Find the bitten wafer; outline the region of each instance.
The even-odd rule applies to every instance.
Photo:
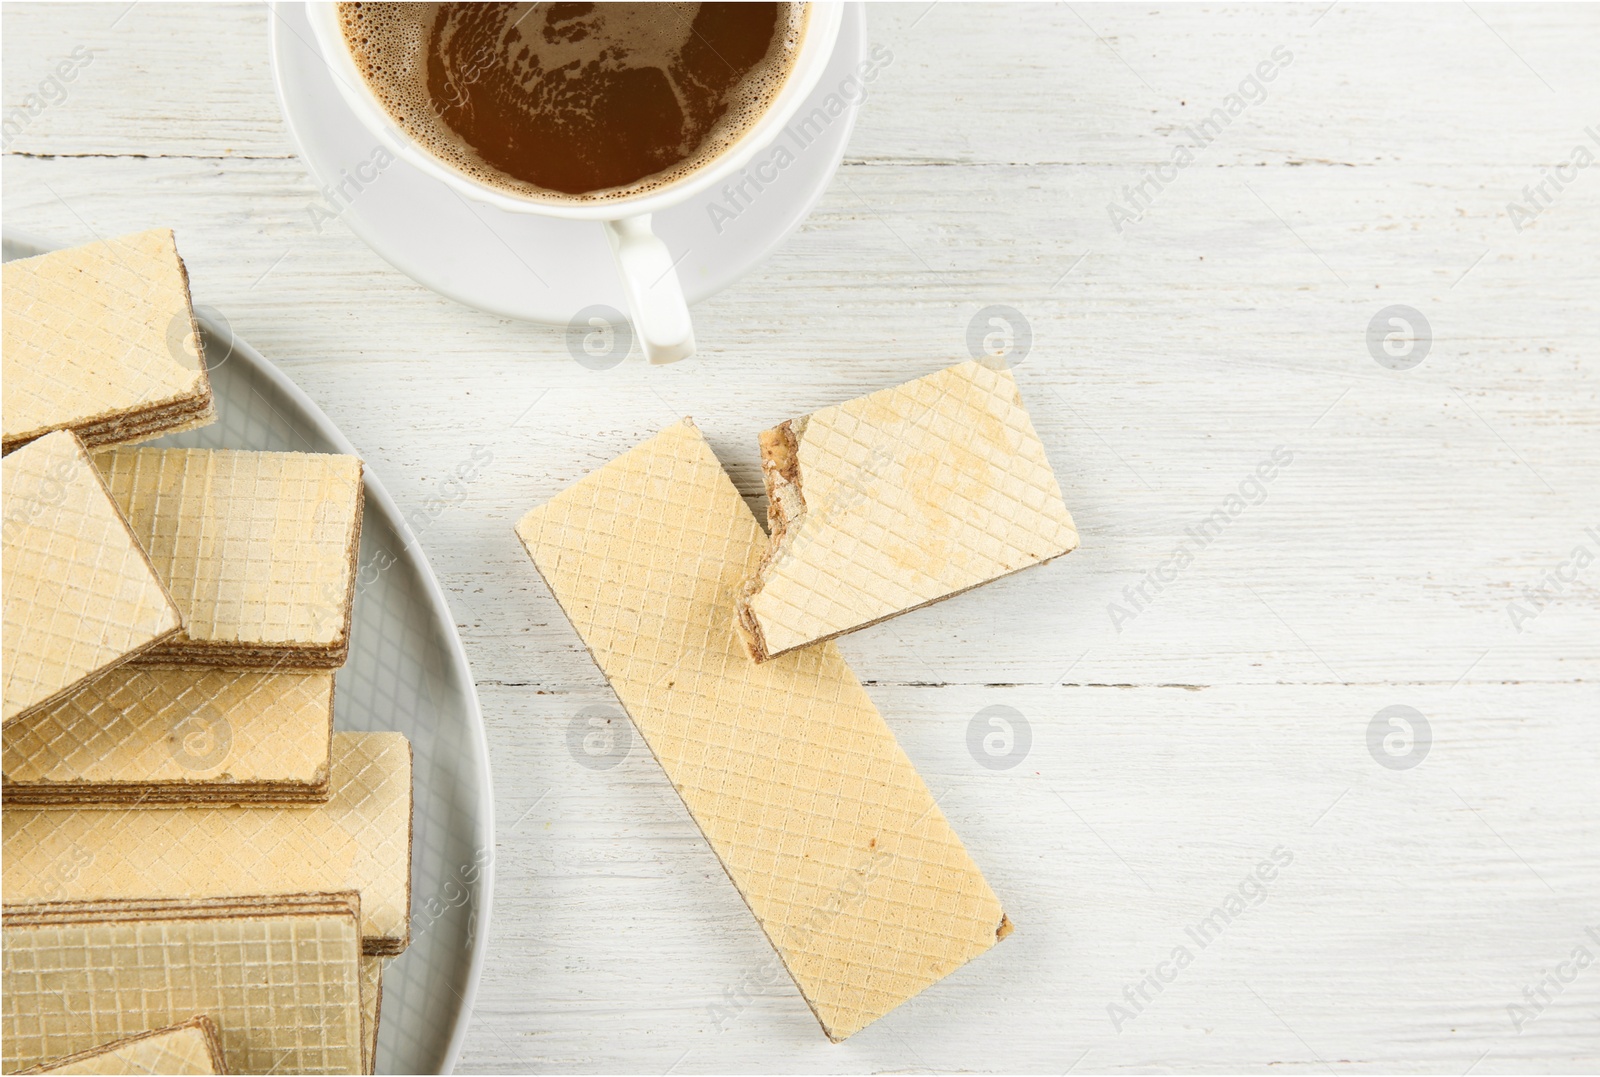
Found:
[[[216,1025],[228,1067],[242,1073],[353,1073],[361,1066],[359,913],[355,894],[305,894],[266,898],[227,898],[209,901],[119,901],[7,906],[3,918],[3,1065],[7,1073],[203,1012]]]
[[[362,512],[361,461],[345,455],[198,449],[118,449],[95,455],[107,485],[183,614],[183,632],[143,659],[144,664],[337,669],[347,657]]]
[[[110,668],[173,636],[180,628],[180,614],[75,435],[63,430],[38,439],[0,460],[0,503],[3,507],[3,587],[3,719],[4,725],[61,697],[90,675]]]
[[[170,230],[157,229],[7,263],[3,266],[3,346],[0,357],[3,374],[3,450],[7,452],[51,430],[74,429],[90,447],[134,441],[210,423],[216,416],[189,294],[187,273]]]
[[[986,950],[1011,929],[997,899],[834,644],[822,644],[757,666],[748,660],[733,625],[733,601],[766,545],[759,525],[692,422],[685,420],[574,484],[524,517],[516,529],[532,558],[790,972],[830,1039],[842,1040]]]
[[[762,434],[763,473],[769,494],[770,547],[737,603],[738,624],[752,658],[758,661],[861,628],[1067,553],[1078,546],[1078,536],[1051,467],[1009,371],[972,361],[791,421]]]
[[[4,836],[0,888],[8,902],[119,900],[142,898],[199,899],[245,893],[266,895],[354,889],[360,893],[364,953],[390,955],[403,952],[409,937],[411,762],[409,742],[399,733],[334,733],[329,801],[313,805],[180,805],[167,808],[8,806],[0,816]]]
[[[20,1071],[24,1074],[103,1075],[136,1074],[223,1075],[228,1074],[216,1026],[202,1013],[181,1023],[127,1037],[95,1048],[91,1048],[48,1064]]]
[[[4,730],[3,768],[4,796],[9,804],[256,802],[313,802],[327,799],[333,718],[334,674],[327,672],[287,673],[175,668],[144,668],[126,664],[92,678],[61,699],[12,724]]]

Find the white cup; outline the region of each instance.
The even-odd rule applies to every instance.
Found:
[[[798,53],[789,74],[770,106],[729,148],[699,168],[673,182],[631,198],[592,203],[580,203],[512,193],[485,185],[428,153],[400,130],[363,77],[345,42],[334,2],[307,3],[306,12],[320,51],[344,99],[360,121],[390,152],[469,198],[505,211],[602,222],[629,302],[631,320],[651,363],[671,363],[695,354],[695,337],[682,287],[666,245],[651,231],[652,214],[676,206],[724,183],[773,142],[814,89],[831,56],[842,20],[843,6],[841,0],[812,0]]]

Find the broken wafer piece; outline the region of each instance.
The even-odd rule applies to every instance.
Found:
[[[270,894],[354,890],[361,894],[363,948],[370,955],[395,955],[404,950],[409,938],[411,759],[409,742],[399,733],[334,733],[329,800],[317,805],[181,805],[168,808],[8,806],[0,816],[3,838],[0,890],[8,902],[123,900],[135,898],[199,899],[238,894]]]
[[[53,430],[74,429],[88,446],[124,443],[203,425],[215,419],[211,392],[190,299],[187,273],[170,230],[158,229],[6,263],[3,269],[3,359],[3,452]]]
[[[334,680],[332,672],[283,673],[179,668],[144,668],[126,664],[90,679],[70,694],[5,728],[3,746],[3,790],[7,804],[101,804],[317,802],[328,799]]]
[[[531,557],[783,961],[829,1038],[841,1041],[986,950],[1011,930],[997,899],[836,647],[826,643],[759,666],[748,661],[732,622],[734,597],[761,557],[766,536],[698,430],[688,419],[582,479],[524,517],[516,529]]]
[[[19,1071],[24,1074],[120,1075],[223,1075],[228,1074],[216,1026],[203,1014],[167,1028],[152,1030],[82,1051],[49,1064]]]
[[[885,620],[1069,552],[1078,545],[1078,536],[1043,448],[1009,371],[972,361],[794,420],[761,434],[763,473],[769,496],[770,547],[737,601],[737,623],[750,655],[757,662]]]
[[[3,1018],[0,1059],[6,1073],[60,1057],[202,1012],[215,1024],[229,1068],[242,1073],[354,1073],[361,1066],[359,901],[354,893],[310,893],[272,897],[233,897],[204,901],[120,901],[6,905],[3,917]]]
[[[3,724],[50,704],[93,674],[111,668],[173,636],[180,628],[180,614],[76,436],[63,430],[40,438],[0,460],[0,504],[3,508],[3,587]]]
[[[197,449],[117,449],[95,456],[109,488],[184,616],[183,632],[143,659],[144,664],[333,669],[346,661],[362,514],[361,460],[346,455]]]

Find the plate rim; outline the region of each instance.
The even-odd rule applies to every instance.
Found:
[[[477,794],[489,854],[482,868],[483,885],[476,920],[465,993],[460,994],[460,1007],[444,1056],[440,1073],[453,1073],[463,1049],[485,961],[491,921],[495,860],[493,779],[487,744],[487,731],[474,677],[446,595],[420,542],[389,492],[356,448],[316,402],[285,373],[228,326],[223,327],[197,309],[194,318],[211,338],[230,341],[230,359],[242,358],[299,406],[320,434],[342,453],[362,459],[363,483],[368,504],[375,500],[402,543],[402,557],[415,552],[414,561],[432,600],[432,616],[448,640],[449,657],[467,689],[472,743],[485,781]],[[4,243],[30,248],[42,254],[66,248],[67,244],[49,242],[32,232],[7,226],[2,233]]]

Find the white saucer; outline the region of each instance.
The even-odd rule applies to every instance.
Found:
[[[420,283],[459,302],[498,315],[566,326],[582,309],[598,303],[625,310],[627,304],[601,224],[511,213],[465,200],[443,184],[383,152],[344,103],[316,47],[301,3],[272,4],[271,59],[279,100],[291,137],[324,197],[320,221],[337,215],[381,256]],[[797,122],[755,160],[776,176],[748,201],[713,192],[654,217],[655,230],[674,255],[686,298],[692,304],[717,293],[764,259],[809,215],[841,161],[862,97],[855,74],[867,50],[864,6],[856,2],[847,8],[835,51],[813,94],[797,114],[803,119],[835,96],[835,117],[801,132]],[[793,162],[777,170],[779,146],[787,146]],[[848,81],[854,92],[838,92]]]

